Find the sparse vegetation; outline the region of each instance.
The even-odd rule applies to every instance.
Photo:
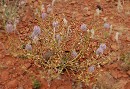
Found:
[[[122,41],[121,34],[126,34],[128,30],[126,32],[120,31],[116,28],[116,24],[112,20],[116,16],[120,16],[114,14],[115,8],[118,14],[123,12],[124,8],[123,7],[124,2],[120,0],[117,1],[117,7],[112,7],[114,9],[111,16],[107,15],[106,7],[102,7],[101,0],[96,0],[99,5],[93,7],[91,11],[90,8],[91,7],[83,5],[83,7],[88,9],[81,10],[80,13],[76,10],[70,10],[74,8],[72,8],[65,12],[63,7],[63,11],[60,11],[62,9],[61,7],[59,11],[60,13],[57,12],[56,5],[60,3],[67,5],[79,5],[81,1],[71,0],[73,1],[65,0],[66,1],[58,0],[52,0],[52,2],[46,4],[42,0],[36,1],[32,0],[28,1],[22,0],[2,0],[0,3],[0,9],[1,7],[0,14],[0,29],[4,30],[4,33],[0,33],[0,34],[6,38],[6,41],[2,39],[0,42],[4,48],[5,52],[14,57],[22,59],[32,60],[34,61],[34,65],[38,66],[43,69],[41,74],[47,81],[49,85],[52,80],[57,79],[61,80],[60,76],[65,73],[70,76],[71,76],[73,81],[80,82],[84,83],[87,86],[91,86],[97,82],[97,79],[103,70],[104,66],[111,63],[113,59],[113,54],[117,54],[116,57],[121,60],[117,60],[125,63],[121,65],[124,69],[128,71],[130,68],[130,53],[125,54],[121,53],[125,50],[122,51],[124,44]],[[33,89],[40,89],[41,85],[40,81],[34,78],[33,85]],[[105,3],[110,3],[112,0],[106,0]],[[126,42],[126,47],[129,44]],[[81,14],[82,19],[79,18]],[[30,70],[25,68],[28,72]],[[83,86],[79,83],[80,87]],[[130,50],[126,50],[127,52]]]
[[[35,79],[33,82],[33,89],[40,89],[41,84],[40,83],[39,81]]]

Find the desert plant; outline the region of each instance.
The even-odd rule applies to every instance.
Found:
[[[33,89],[39,89],[41,85],[39,81],[36,79],[33,81]]]
[[[54,13],[51,13],[53,8],[54,3],[53,1],[53,5],[48,5],[47,7],[47,11],[45,11],[45,7],[42,2],[41,7],[42,8],[36,8],[36,10],[40,12],[38,12],[34,11],[34,17],[37,21],[31,29],[32,31],[27,36],[26,41],[18,45],[23,45],[24,43],[24,47],[20,47],[17,53],[17,56],[23,58],[28,58],[33,59],[36,63],[36,64],[40,65],[45,68],[44,69],[45,74],[43,74],[44,77],[47,73],[47,76],[45,77],[48,81],[49,82],[55,78],[57,78],[66,71],[70,76],[69,70],[73,72],[72,75],[76,81],[79,81],[84,82],[88,84],[90,81],[91,77],[95,78],[99,72],[98,69],[100,68],[99,66],[100,64],[101,66],[104,61],[106,62],[106,60],[101,60],[104,59],[108,59],[107,54],[104,55],[104,52],[107,48],[106,44],[107,45],[108,45],[105,38],[99,38],[103,36],[102,35],[98,37],[97,32],[104,27],[106,32],[109,28],[110,29],[110,33],[112,32],[112,28],[110,24],[106,22],[102,25],[98,25],[98,19],[97,21],[93,20],[92,22],[88,23],[82,22],[79,27],[74,28],[73,25],[75,25],[75,19],[71,21],[67,20],[68,18],[64,15],[61,19],[60,15],[56,15],[56,17]],[[13,47],[15,51],[11,49],[12,54],[14,51],[16,54],[16,46],[13,46],[19,44],[15,42],[17,38],[13,38],[11,42]],[[34,80],[33,86],[36,89],[40,87],[40,83],[38,80]],[[101,10],[97,9],[97,15],[100,16]],[[7,28],[8,26],[12,28],[12,24],[8,23]],[[92,25],[92,29],[90,31],[89,29]],[[106,33],[103,30],[102,34]],[[7,19],[6,18],[5,23]],[[9,31],[10,33],[10,28]]]
[[[129,70],[130,68],[130,59],[129,61],[130,57],[130,52],[122,54],[121,58],[119,59],[124,62],[121,64],[123,65],[121,65],[124,70]]]
[[[12,31],[11,32],[13,31],[9,30],[11,31],[8,30],[9,24],[11,27],[11,25],[13,26],[9,29],[13,28],[12,29],[16,29],[15,28],[17,25],[19,16],[18,11],[21,10],[22,12],[22,8],[23,10],[25,3],[24,5],[20,5],[20,1],[19,0],[15,0],[9,1],[8,2],[5,0],[1,0],[0,3],[0,9],[1,7],[0,14],[0,21],[2,21],[2,27],[3,31],[5,29],[7,29],[7,33],[8,32]]]

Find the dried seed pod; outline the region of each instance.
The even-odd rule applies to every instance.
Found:
[[[91,34],[91,37],[93,40],[95,33],[94,29],[92,29],[90,30]]]
[[[53,10],[51,5],[49,4],[47,7],[47,13],[51,13]]]
[[[66,18],[63,18],[64,25],[67,26],[68,22]]]
[[[119,41],[119,32],[116,32],[115,39],[118,44]]]

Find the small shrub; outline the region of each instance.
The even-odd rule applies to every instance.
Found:
[[[35,79],[33,82],[33,89],[40,89],[41,85],[41,83],[37,80]]]
[[[130,59],[129,61],[130,57],[130,53],[126,53],[122,55],[120,59],[120,60],[124,62],[122,64],[121,67],[125,70],[129,70],[130,68]]]

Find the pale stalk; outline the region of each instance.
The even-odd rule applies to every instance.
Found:
[[[53,31],[53,38],[55,42],[55,34],[56,34],[55,30],[56,28],[54,26]]]

